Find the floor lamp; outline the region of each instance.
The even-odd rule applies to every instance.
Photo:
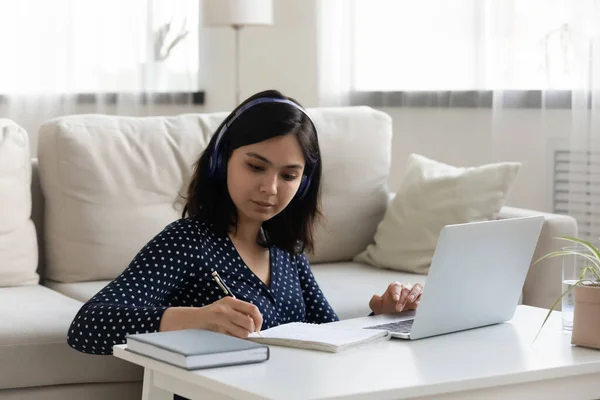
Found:
[[[272,0],[203,0],[204,9],[203,10],[204,22],[206,26],[228,26],[233,27],[235,34],[235,93],[236,107],[240,102],[240,32],[243,27],[250,26],[273,25],[273,4]]]

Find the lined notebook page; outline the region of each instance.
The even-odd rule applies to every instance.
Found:
[[[250,334],[248,339],[260,343],[284,346],[335,352],[351,347],[373,341],[389,339],[389,332],[384,330],[362,329],[358,328],[352,329],[340,328],[336,328],[332,326],[295,322],[277,326],[263,331],[261,331],[262,337],[255,333]]]

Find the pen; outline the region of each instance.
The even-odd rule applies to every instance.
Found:
[[[230,289],[229,289],[220,276],[217,271],[213,271],[212,274],[213,278],[219,286],[223,291],[225,295],[230,295],[231,297],[236,298],[235,296]]]
[[[212,274],[213,278],[215,281],[223,291],[225,295],[229,295],[233,298],[237,298],[225,283],[218,273],[219,272],[213,271]],[[259,336],[263,336],[262,335],[259,330],[255,330]]]

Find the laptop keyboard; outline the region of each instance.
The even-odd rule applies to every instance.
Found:
[[[410,319],[408,320],[400,321],[396,322],[377,325],[366,327],[364,329],[378,329],[387,330],[392,332],[403,333],[410,333],[411,331],[414,319]]]

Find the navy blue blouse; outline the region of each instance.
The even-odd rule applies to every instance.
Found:
[[[212,270],[217,271],[237,298],[255,304],[263,315],[263,329],[290,322],[326,323],[339,320],[337,316],[322,293],[312,273],[305,254],[294,255],[275,247],[269,248],[271,277],[269,286],[265,285],[244,263],[228,235],[220,235],[214,232],[209,224],[186,218],[173,222],[146,244],[122,273],[86,303],[82,307],[71,324],[67,339],[69,345],[79,351],[92,354],[112,354],[112,345],[125,343],[125,334],[153,332],[158,331],[163,313],[169,306],[202,307],[221,299],[224,295],[212,277]]]

